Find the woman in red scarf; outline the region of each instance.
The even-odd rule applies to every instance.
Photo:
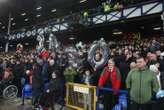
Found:
[[[106,66],[101,74],[100,79],[99,77],[99,82],[98,86],[101,88],[103,87],[108,88],[112,88],[114,92],[112,93],[104,93],[104,110],[112,110],[112,107],[117,103],[117,99],[119,98],[117,98],[120,87],[121,79],[121,75],[119,70],[115,65],[115,63],[113,59],[109,59],[108,61],[108,65]]]

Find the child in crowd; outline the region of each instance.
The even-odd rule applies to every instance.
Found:
[[[47,100],[46,101],[50,103],[49,104],[51,108],[51,110],[55,110],[54,107],[55,102],[57,102],[60,95],[60,78],[58,76],[59,73],[56,69],[52,74],[51,79],[49,83],[48,89],[46,90],[46,94],[47,98],[46,96]],[[44,99],[43,102],[45,102],[45,101]]]

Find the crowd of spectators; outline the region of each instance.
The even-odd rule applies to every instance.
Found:
[[[49,84],[48,88],[46,92],[49,98],[46,100],[49,100],[52,110],[54,110],[53,105],[53,100],[62,105],[66,104],[65,103],[64,98],[65,98],[66,88],[65,84],[68,82],[72,82],[96,86],[101,88],[102,87],[113,88],[115,93],[111,95],[117,96],[119,90],[122,89],[128,90],[131,89],[128,82],[128,89],[126,86],[126,79],[130,71],[134,69],[138,68],[138,62],[135,61],[142,57],[146,63],[144,66],[148,67],[153,72],[157,79],[158,84],[154,84],[156,85],[160,84],[159,88],[157,87],[158,90],[164,89],[164,40],[162,37],[157,39],[143,39],[137,42],[133,41],[123,40],[117,41],[111,41],[107,43],[109,48],[109,61],[107,61],[107,64],[100,68],[95,68],[91,66],[88,62],[88,58],[87,53],[91,44],[84,45],[83,47],[75,48],[75,46],[64,47],[59,49],[56,52],[48,51],[43,52],[39,55],[36,50],[25,51],[25,50],[6,53],[1,53],[0,58],[0,80],[4,80],[10,77],[10,76],[14,76],[14,83],[18,88],[19,92],[18,93],[18,97],[21,97],[23,84],[32,84],[33,100],[33,105],[37,104],[40,96],[44,91],[45,85]],[[114,105],[112,107],[108,106],[110,99],[106,99],[111,97],[106,93],[106,98],[104,105],[105,106],[104,110],[110,110]],[[98,62],[102,53],[95,53],[95,58]],[[153,92],[158,92],[155,89]],[[111,75],[107,74],[111,72]],[[131,80],[129,78],[127,82]],[[140,104],[144,104],[139,102],[138,102]]]

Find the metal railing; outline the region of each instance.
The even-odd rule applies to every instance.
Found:
[[[66,102],[66,106],[73,109],[78,110],[102,110],[99,106],[100,103],[99,102],[98,97],[100,96],[100,92],[103,91],[108,92],[112,92],[114,91],[110,88],[99,88],[95,86],[90,86],[82,84],[72,83],[68,83],[67,85]],[[128,92],[125,90],[120,90],[119,92],[119,96],[120,95],[124,94],[125,98],[128,98],[126,97]],[[127,102],[124,103],[127,104]]]

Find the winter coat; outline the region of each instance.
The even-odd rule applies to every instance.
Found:
[[[51,79],[49,85],[49,87],[48,87],[51,93],[52,92],[57,92],[58,91],[59,93],[60,89],[60,79],[58,78],[54,78],[56,79]]]
[[[15,78],[18,80],[19,80],[23,77],[24,71],[24,65],[22,64],[18,64],[20,65],[15,65],[13,69],[13,73]]]
[[[42,66],[42,72],[41,73],[43,77],[43,79],[45,83],[48,82],[49,77],[48,68],[48,62],[46,61],[44,61],[44,64]]]
[[[43,83],[43,78],[41,73],[42,71],[42,67],[39,65],[37,65],[33,70],[32,76],[33,74],[32,79],[32,85],[33,89],[37,89],[40,88],[38,89],[42,88],[42,86],[44,82]]]
[[[143,104],[149,102],[153,97],[153,93],[158,91],[159,89],[159,83],[158,83],[156,75],[150,70],[146,67],[144,67],[146,68],[142,70],[136,69],[131,70],[126,80],[126,85],[128,90],[131,90],[129,91],[130,93],[130,99],[136,102],[136,103]]]
[[[104,86],[108,88],[112,88],[114,91],[115,92],[117,93],[119,91],[120,87],[121,79],[121,75],[118,69],[119,68],[114,67],[112,71],[109,71],[108,66],[106,66],[101,74],[99,81],[98,87],[99,86],[100,87],[104,87]]]
[[[73,82],[74,80],[74,78],[77,73],[75,69],[73,67],[72,69],[66,68],[66,71],[65,69],[64,74],[66,82]]]

